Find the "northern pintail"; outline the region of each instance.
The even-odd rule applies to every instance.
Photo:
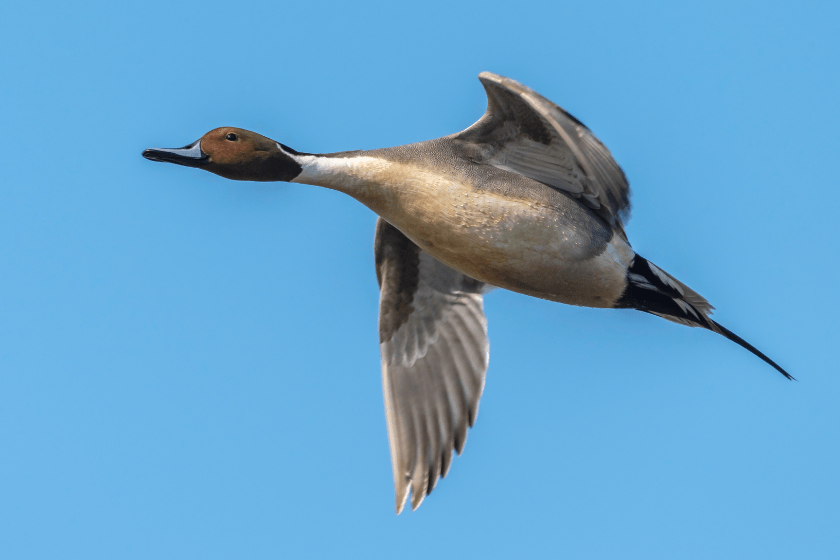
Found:
[[[460,133],[425,142],[377,150],[319,154],[302,153],[256,133],[232,127],[216,128],[183,149],[149,149],[142,153],[147,159],[200,168],[233,180],[297,182],[331,188],[351,196],[378,214],[374,243],[376,273],[380,287],[379,326],[383,387],[398,514],[411,493],[414,509],[449,470],[453,450],[462,453],[468,428],[474,424],[487,370],[489,350],[482,295],[493,286],[544,299],[580,306],[638,309],[681,324],[711,330],[739,344],[791,379],[786,371],[747,342],[710,318],[713,308],[703,297],[632,250],[622,225],[630,211],[630,191],[627,179],[607,148],[581,122],[555,104],[514,80],[486,72],[478,75],[488,97],[488,110],[476,123]]]

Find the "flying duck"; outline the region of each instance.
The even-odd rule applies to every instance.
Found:
[[[790,375],[767,356],[710,318],[713,307],[696,292],[632,250],[622,225],[630,211],[630,184],[609,151],[584,124],[555,104],[514,80],[486,72],[478,75],[489,99],[486,113],[467,130],[442,138],[391,148],[323,154],[302,153],[251,131],[229,127],[215,128],[190,145],[177,149],[145,149],[146,159],[200,168],[233,180],[295,182],[327,187],[350,195],[378,215],[374,243],[376,273],[380,288],[379,330],[384,397],[398,513],[402,511],[410,492],[412,509],[416,509],[450,467],[453,452],[462,453],[468,428],[473,426],[485,380],[489,350],[482,294],[495,287],[566,304],[602,308],[633,308],[677,323],[712,330],[745,348],[790,379]]]

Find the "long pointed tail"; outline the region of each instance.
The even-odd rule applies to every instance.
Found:
[[[671,321],[693,327],[702,327],[720,334],[749,351],[773,367],[788,379],[795,379],[771,359],[740,337],[710,318],[713,308],[704,298],[641,256],[636,255],[627,273],[628,286],[615,306],[621,308],[631,308],[654,314]]]

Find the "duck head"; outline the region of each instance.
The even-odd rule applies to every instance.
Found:
[[[232,180],[258,181],[289,181],[298,175],[302,168],[293,156],[299,154],[293,150],[257,133],[233,127],[221,127],[207,133],[195,142],[182,148],[172,149],[148,149],[143,151],[142,156],[149,160],[166,162],[203,169]]]

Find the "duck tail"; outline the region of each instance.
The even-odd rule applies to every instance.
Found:
[[[627,272],[627,287],[614,306],[618,308],[632,308],[659,316],[670,321],[693,327],[701,327],[717,333],[736,343],[761,359],[789,379],[795,379],[776,363],[743,339],[710,318],[714,309],[705,298],[639,255],[635,255]]]

